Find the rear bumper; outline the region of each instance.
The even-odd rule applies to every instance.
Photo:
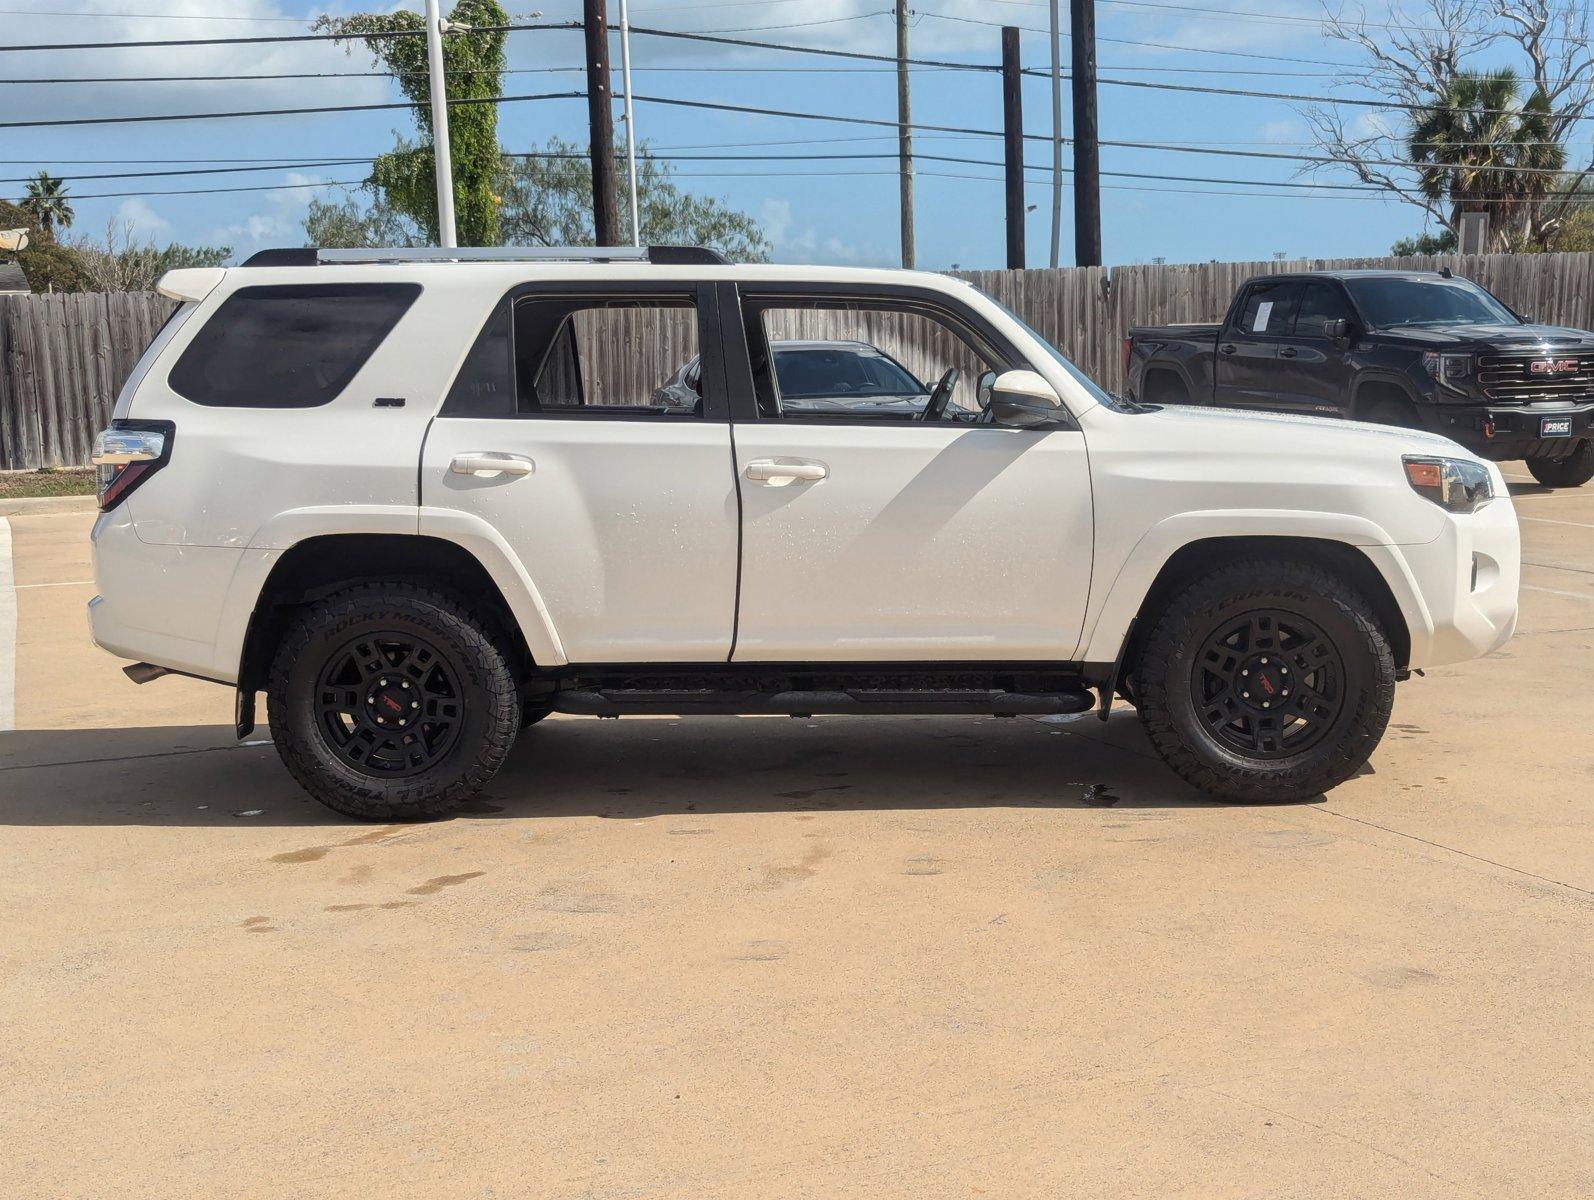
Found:
[[[1564,452],[1570,443],[1594,438],[1594,400],[1584,402],[1529,406],[1480,403],[1437,403],[1421,406],[1419,410],[1428,428],[1459,442],[1481,456],[1498,461]],[[1564,421],[1568,433],[1545,437],[1546,422],[1558,425]]]

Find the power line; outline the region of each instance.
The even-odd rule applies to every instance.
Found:
[[[166,19],[190,21],[220,21],[266,23],[293,23],[299,25],[307,24],[305,19],[289,17],[238,16],[230,15],[135,12],[99,10],[23,10],[6,8],[0,10],[0,15],[35,16],[54,18],[107,18]]]
[[[288,108],[169,114],[151,114],[0,122],[0,128],[28,128],[172,122],[316,114],[334,112],[351,112],[416,109],[430,107],[424,102],[396,101],[355,105],[311,106]],[[452,106],[585,98],[586,92],[562,92],[451,99],[446,103]]]

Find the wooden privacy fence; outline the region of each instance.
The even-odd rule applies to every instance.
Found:
[[[1447,265],[1458,275],[1475,280],[1532,320],[1584,329],[1594,327],[1594,253],[1238,262],[959,273],[1012,309],[1109,391],[1122,388],[1121,342],[1131,325],[1220,320],[1240,282],[1254,275],[1316,269],[1391,268],[1434,270]],[[0,297],[0,469],[85,465],[94,433],[108,421],[115,394],[174,305],[153,293]],[[692,331],[679,314],[665,312],[653,330],[635,314],[613,328],[577,332],[587,373],[612,382],[609,402],[643,402],[696,348]],[[965,365],[946,335],[923,331],[926,324],[877,315],[845,328],[828,326],[811,313],[772,313],[772,337],[867,337],[931,382],[945,365]]]
[[[154,293],[93,293],[89,294],[0,296],[0,470],[87,465],[94,435],[108,422],[117,392],[175,305]]]

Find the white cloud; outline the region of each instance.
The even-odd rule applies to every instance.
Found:
[[[153,242],[169,235],[171,222],[154,211],[146,201],[136,197],[125,200],[117,207],[112,222],[115,230],[129,230],[129,240],[136,242]]]
[[[290,186],[264,193],[266,207],[236,222],[216,228],[204,239],[207,244],[231,246],[239,259],[264,246],[297,245],[304,241],[303,217],[312,199],[327,197],[337,187],[322,176],[289,171],[285,180]]]

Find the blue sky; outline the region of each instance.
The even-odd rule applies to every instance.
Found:
[[[44,167],[69,178],[80,232],[100,237],[108,222],[131,223],[140,239],[231,245],[242,255],[262,246],[301,244],[303,210],[312,196],[340,194],[331,183],[362,178],[360,165],[144,180],[87,180],[79,176],[131,170],[179,170],[189,160],[301,159],[374,156],[413,126],[400,111],[55,129],[0,130],[0,178],[24,177]],[[1154,180],[1104,179],[1104,259],[1110,263],[1382,254],[1395,238],[1422,229],[1422,213],[1398,202],[1292,189],[1290,196],[1219,194],[1246,190],[1173,181],[1167,175],[1299,181],[1298,163],[1107,147],[1102,170],[1151,173]],[[205,83],[0,84],[0,121],[401,100],[391,80],[366,77],[257,82],[237,77],[257,73],[370,71],[368,55],[313,45],[0,53],[0,79],[171,74],[218,75]],[[1316,94],[1329,93],[1354,53],[1320,34],[1320,7],[1292,0],[1204,0],[1208,5],[1274,19],[1205,16],[1097,0],[1101,76]],[[722,198],[761,220],[781,261],[896,265],[898,240],[894,158],[837,162],[681,162],[681,185]],[[893,119],[895,76],[866,64],[640,37],[632,39],[637,94]],[[232,0],[224,9],[196,0],[0,0],[1,44],[300,33],[314,13],[264,0]],[[1098,98],[1103,139],[1299,153],[1311,135],[1293,103],[1103,86]],[[881,0],[635,1],[634,24],[882,53],[893,50],[893,23]],[[638,104],[638,135],[665,153],[895,153],[889,130]],[[916,189],[920,267],[1003,266],[1002,185],[997,167],[921,162]],[[1049,65],[1045,0],[920,0],[911,33],[913,55],[997,63],[1000,22],[1035,27],[1022,36],[1025,66]],[[1001,124],[1000,80],[993,74],[926,69],[913,74],[914,117],[917,122],[995,129]],[[512,33],[506,94],[580,89],[580,32]],[[587,123],[583,99],[501,105],[499,138],[507,150],[533,149],[554,133],[584,143]],[[1030,266],[1046,266],[1051,222],[1047,173],[1035,171],[1028,184]],[[999,161],[1002,143],[996,138],[920,134],[918,152]],[[1032,77],[1024,95],[1026,130],[1050,133],[1049,84]],[[515,19],[558,23],[579,15],[579,0],[510,5]],[[229,186],[273,190],[190,196],[152,194],[172,189]],[[1062,263],[1072,263],[1072,208],[1065,176]],[[1028,161],[1048,165],[1050,146],[1031,142]],[[1185,50],[1156,49],[1104,39],[1165,43]]]

